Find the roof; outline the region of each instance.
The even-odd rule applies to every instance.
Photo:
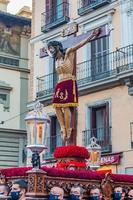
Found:
[[[0,11],[0,19],[1,21],[5,21],[9,23],[10,25],[10,23],[24,25],[31,25],[31,19],[29,18],[24,17],[15,15],[2,11]]]

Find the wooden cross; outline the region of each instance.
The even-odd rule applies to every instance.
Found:
[[[70,144],[76,145],[77,129],[77,111],[76,107],[72,107],[74,108],[71,108],[72,118],[71,125],[72,129],[72,133],[70,138],[68,142],[67,141],[67,145]],[[78,24],[75,22],[71,22],[69,23],[68,23],[66,27],[62,30],[61,35],[62,37],[66,37],[67,35],[68,39],[71,37],[76,37],[76,33],[78,32]],[[76,78],[76,53],[75,51],[74,62],[73,70],[73,74]]]
[[[75,44],[79,43],[90,36],[91,36],[94,30],[88,32],[80,35],[76,36],[76,34],[78,31],[78,24],[77,26],[76,22],[72,22],[74,23],[68,23],[66,27],[67,28],[64,28],[61,35],[64,37],[66,36],[69,38],[66,40],[62,41],[63,47],[65,49],[70,48],[72,46],[77,45]],[[72,115],[72,123],[71,125],[72,129],[72,133],[70,139],[67,144],[72,144],[76,145],[77,129],[77,111],[76,107],[75,107],[71,109]],[[106,30],[107,27],[105,26],[101,27],[100,28],[100,34],[96,37],[99,38],[100,38],[104,36],[109,34]],[[76,78],[76,53],[75,51],[74,62],[74,66],[73,76],[74,74]]]

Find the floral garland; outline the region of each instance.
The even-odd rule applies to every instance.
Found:
[[[80,158],[87,159],[89,158],[89,154],[88,150],[84,147],[71,145],[72,146],[65,146],[57,147],[54,152],[54,158],[60,158],[71,157],[75,157]]]
[[[47,175],[53,177],[57,177],[72,178],[94,180],[101,180],[105,177],[104,173],[94,172],[90,170],[73,170],[59,169],[52,167],[42,167],[42,171],[43,169],[46,173],[47,171]],[[27,176],[27,171],[31,169],[31,167],[20,167],[18,168],[12,168],[0,169],[0,172],[8,178],[15,177],[22,177]],[[122,182],[133,183],[133,175],[117,174],[111,174],[111,177],[113,181],[118,182]]]

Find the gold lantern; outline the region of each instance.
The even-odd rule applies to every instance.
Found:
[[[95,170],[99,168],[100,167],[101,155],[101,146],[97,144],[97,139],[95,137],[91,137],[93,138],[90,138],[90,145],[86,147],[89,153],[90,153],[90,157],[88,161],[89,168],[93,170]]]

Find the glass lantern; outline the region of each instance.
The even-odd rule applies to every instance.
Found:
[[[28,113],[25,118],[27,130],[28,139],[28,143],[27,148],[31,150],[35,156],[35,157],[39,156],[39,155],[44,149],[48,149],[47,148],[45,145],[46,132],[47,128],[47,124],[50,123],[50,119],[47,114],[43,111],[43,105],[38,101],[37,101],[34,106],[34,110]]]
[[[90,169],[95,170],[99,168],[100,167],[101,157],[101,146],[97,144],[97,139],[95,137],[91,137],[93,138],[90,138],[90,145],[86,147],[90,155],[90,157],[88,161],[89,167]]]

